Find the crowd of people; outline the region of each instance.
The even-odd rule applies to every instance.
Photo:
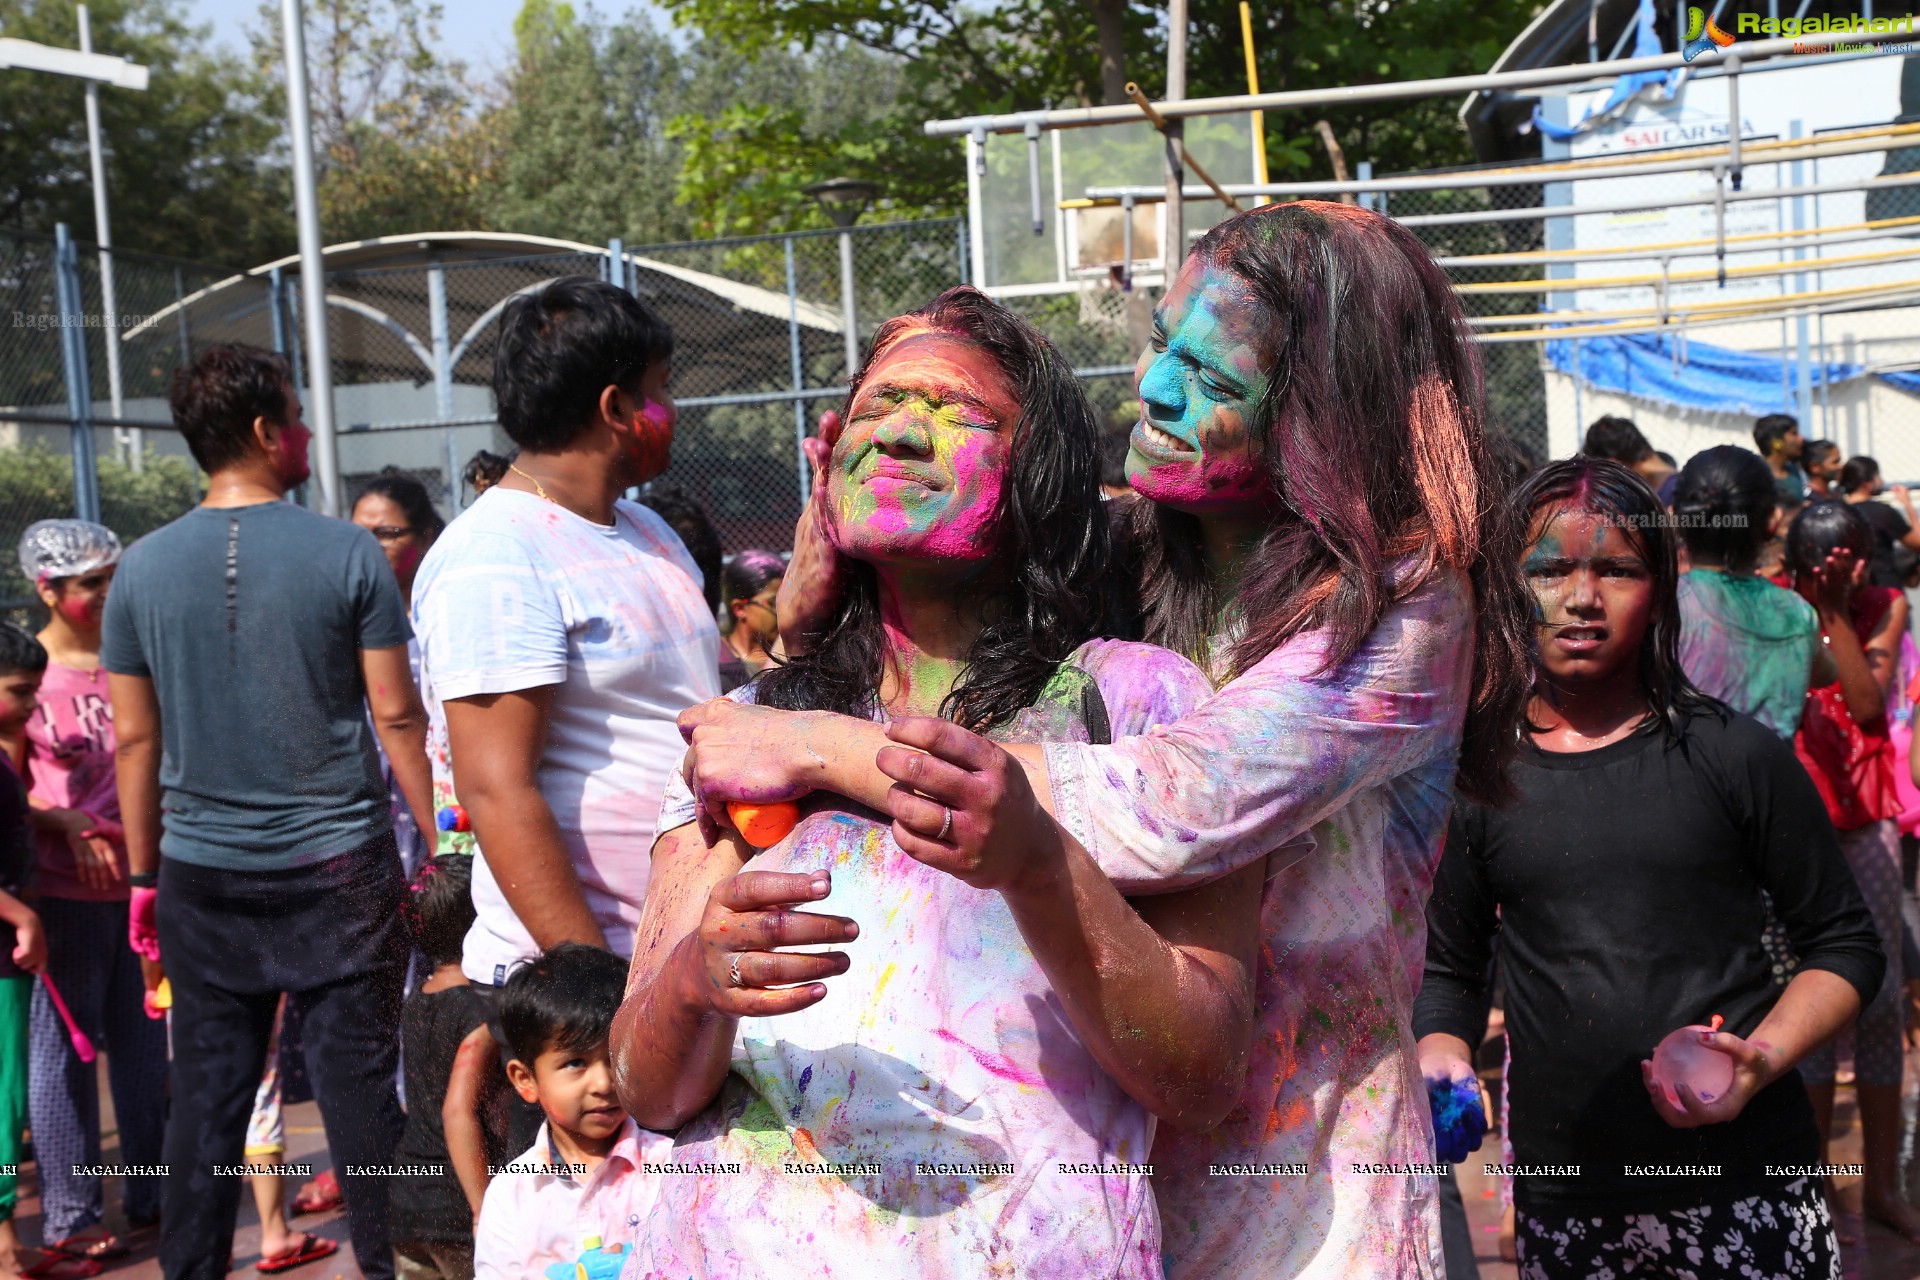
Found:
[[[19,549],[48,621],[0,635],[0,991],[0,1276],[96,1276],[130,1244],[106,1228],[95,1045],[107,1052],[128,1228],[155,1231],[169,1280],[227,1274],[244,1182],[259,1209],[263,1274],[319,1263],[339,1246],[289,1224],[283,1107],[309,1076],[332,1165],[291,1207],[344,1203],[356,1262],[370,1280],[1112,1275],[1204,1279],[1472,1276],[1474,1259],[1449,1161],[1494,1121],[1524,1277],[1841,1275],[1826,1151],[1844,1042],[1862,1117],[1866,1213],[1920,1243],[1898,1170],[1915,848],[1907,713],[1919,667],[1903,588],[1920,579],[1920,530],[1907,494],[1779,415],[1680,464],[1620,417],[1594,422],[1579,456],[1542,466],[1485,424],[1480,360],[1448,279],[1410,232],[1372,212],[1309,200],[1242,213],[1202,237],[1158,307],[1125,441],[1103,431],[1067,361],[1028,321],[966,286],[879,327],[844,402],[806,446],[814,481],[789,554],[723,546],[697,503],[670,483],[673,333],[644,302],[611,284],[572,277],[516,297],[500,315],[492,391],[513,454],[473,459],[473,503],[447,523],[412,477],[373,478],[342,522],[283,501],[307,476],[307,432],[288,363],[247,346],[204,350],[173,379],[173,418],[209,482],[198,508],[132,545],[76,519],[34,525]],[[22,1133],[33,1133],[44,1242],[23,1244],[10,1223]],[[1480,1084],[1493,1008],[1508,1046],[1496,1108]],[[1678,1038],[1706,1074],[1677,1077],[1654,1048]]]

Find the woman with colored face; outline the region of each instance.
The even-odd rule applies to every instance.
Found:
[[[1455,812],[1427,911],[1426,969],[1414,1012],[1422,1067],[1432,1081],[1472,1080],[1496,935],[1506,978],[1509,1107],[1520,1271],[1543,1280],[1632,1273],[1830,1277],[1839,1275],[1838,1247],[1817,1174],[1819,1134],[1795,1063],[1834,1035],[1879,985],[1886,965],[1869,916],[1805,770],[1775,731],[1695,689],[1681,669],[1676,542],[1657,496],[1621,463],[1582,456],[1538,471],[1512,500],[1528,532],[1522,563],[1536,603],[1536,675],[1510,804],[1464,803]],[[1760,938],[1769,893],[1803,963],[1781,990]],[[1654,1049],[1675,1033],[1703,1069],[1675,1075]]]
[[[122,550],[118,537],[104,526],[80,520],[46,520],[28,527],[20,543],[20,567],[50,614],[38,637],[49,657],[36,711],[27,725],[24,775],[30,789],[37,858],[37,903],[48,937],[49,974],[84,1031],[111,1044],[108,1064],[115,1109],[129,1164],[159,1161],[166,1091],[167,1051],[164,1025],[144,1016],[144,996],[149,984],[140,959],[113,939],[125,938],[129,906],[128,865],[114,766],[117,743],[100,652],[102,615]],[[40,1150],[46,1219],[44,1237],[52,1246],[89,1257],[119,1257],[127,1246],[105,1227],[102,1181],[81,1172],[97,1162],[100,1136],[99,1083],[94,1067],[77,1060],[62,1019],[44,989],[36,991],[32,1011],[30,1117]],[[130,1223],[151,1222],[160,1210],[160,1179],[129,1178],[123,1204]]]
[[[368,483],[350,509],[352,521],[369,532],[379,544],[398,581],[404,599],[411,608],[414,581],[424,556],[446,526],[422,482],[391,468]],[[381,768],[389,787],[390,805],[403,867],[408,875],[436,852],[437,834],[421,832],[384,751],[380,749]],[[418,640],[408,640],[409,663],[416,686],[420,683],[420,657]],[[456,804],[450,789],[436,785],[436,812]]]
[[[667,795],[628,997],[613,1031],[620,1094],[644,1127],[676,1131],[674,1164],[729,1169],[726,1177],[670,1177],[637,1247],[639,1274],[815,1277],[1053,1275],[1159,1276],[1161,1244],[1147,1168],[1156,1116],[1204,1128],[1232,1106],[1247,1057],[1259,868],[1130,905],[1084,853],[1062,841],[980,840],[962,804],[925,829],[826,794],[809,801],[792,832],[758,853],[733,832],[703,842],[694,795],[684,787]],[[1196,667],[1152,646],[1093,640],[1106,555],[1092,415],[1063,357],[1019,318],[965,287],[880,328],[825,469],[824,513],[846,567],[847,591],[819,643],[736,692],[736,700],[827,719],[857,718],[900,743],[889,763],[906,771],[930,755],[963,761],[975,786],[1039,811],[1004,742],[1104,741],[1178,716],[1210,692]]]
[[[410,476],[391,469],[366,485],[353,505],[351,515],[353,522],[368,530],[378,542],[396,576],[404,598],[411,604],[413,582],[423,558],[446,524],[433,505],[424,485]]]
[[[1450,282],[1410,233],[1383,217],[1347,206],[1303,201],[1245,212],[1203,236],[1162,301],[1137,373],[1142,415],[1129,443],[1128,480],[1140,496],[1122,520],[1139,576],[1122,584],[1150,640],[1193,658],[1212,675],[1217,695],[1177,723],[1113,742],[1012,746],[1039,801],[1029,806],[981,792],[943,742],[924,757],[901,757],[868,726],[710,703],[681,717],[693,740],[694,778],[711,806],[745,794],[773,800],[825,788],[889,810],[911,831],[931,837],[951,808],[963,846],[1065,840],[1087,851],[1123,891],[1164,891],[1255,868],[1262,925],[1253,1054],[1234,1109],[1216,1130],[1169,1122],[1155,1139],[1155,1179],[1172,1277],[1398,1277],[1439,1269],[1433,1138],[1410,1031],[1420,913],[1457,781],[1469,797],[1498,799],[1527,682],[1527,606],[1506,523],[1492,517],[1479,362]],[[819,624],[801,613],[781,621],[790,650],[811,643]]]
[[[778,638],[777,598],[785,571],[785,561],[774,552],[750,548],[736,553],[721,570],[722,607],[729,624],[724,632],[720,668],[722,694],[729,693],[763,669]]]

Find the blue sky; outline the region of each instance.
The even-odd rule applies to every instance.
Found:
[[[512,49],[512,25],[522,0],[442,0],[444,13],[441,25],[442,48],[447,55],[466,61],[477,70],[483,67],[498,68],[505,66]],[[240,51],[248,48],[244,30],[255,23],[261,0],[188,0],[186,7],[192,21],[212,25],[216,39]],[[623,4],[617,1],[601,6],[603,12],[617,13],[639,8],[656,9],[651,3]],[[662,28],[668,25],[667,17],[656,10],[655,19]]]

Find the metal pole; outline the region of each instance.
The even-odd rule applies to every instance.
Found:
[[[795,260],[792,237],[788,236],[783,241],[787,293],[789,302],[789,345],[792,388],[797,394],[804,390],[800,330],[797,317],[797,290]],[[804,509],[810,497],[811,473],[804,446],[807,428],[804,402],[797,397],[793,402],[793,409],[798,483],[801,505]],[[963,250],[961,257],[964,277],[966,256]]]
[[[174,273],[176,303],[175,312],[180,346],[179,363],[183,365],[191,362],[192,356],[190,333],[185,302],[184,278],[182,270],[176,266]]]
[[[436,258],[429,261],[428,272],[431,341],[433,354],[437,414],[443,420],[453,418],[453,383],[451,363],[446,284],[444,264]]]
[[[1809,320],[1803,311],[1796,323],[1797,359],[1796,413],[1803,428],[1810,420],[1812,408],[1812,390],[1810,382]],[[1792,199],[1793,226],[1796,231],[1805,230],[1805,199],[1797,196]],[[1790,185],[1801,186],[1801,162],[1797,160],[1790,165]],[[1802,293],[1808,289],[1806,274],[1802,272],[1795,275],[1795,290]],[[1790,138],[1797,139],[1803,136],[1802,122],[1794,119],[1790,124]],[[1795,261],[1804,259],[1808,253],[1803,243],[1794,250]]]
[[[983,205],[983,181],[986,170],[986,134],[983,129],[966,134],[968,201],[967,231],[970,271],[964,282],[984,288],[988,282],[985,258],[984,214]]]
[[[1044,200],[1042,188],[1040,150],[1040,131],[1036,122],[1027,129],[1026,134],[1028,145],[1030,200],[1030,215],[1032,231],[1036,236],[1045,235]]]
[[[85,113],[88,133],[96,231],[99,259],[111,416],[124,420],[124,411],[118,329],[118,315],[99,108],[100,82],[89,79],[86,84]],[[136,472],[143,470],[144,432],[136,427],[126,433],[130,468]],[[88,6],[77,5],[80,52],[93,53]]]
[[[1186,255],[1183,203],[1184,197],[1184,159],[1183,122],[1170,118],[1163,131],[1166,171],[1166,185],[1162,253],[1165,287],[1170,289]],[[1186,99],[1186,63],[1189,26],[1187,0],[1168,0],[1168,52],[1166,102],[1177,102]]]
[[[340,515],[338,456],[326,308],[326,280],[318,209],[301,0],[280,0],[286,61],[290,132],[293,148],[293,171],[301,268],[309,387],[307,417],[313,431],[319,503],[317,508],[327,515]]]
[[[842,307],[847,375],[849,383],[857,375],[860,367],[860,347],[857,325],[854,256],[852,233],[850,228],[842,228],[839,235]]]
[[[1364,181],[1373,177],[1373,164],[1371,160],[1362,160],[1357,163],[1355,173],[1358,180]],[[1360,208],[1372,211],[1374,198],[1372,193],[1362,192],[1357,194],[1357,202]]]
[[[449,518],[456,516],[461,512],[462,484],[454,427],[447,427],[445,431],[445,439],[447,462],[447,485]]]
[[[288,354],[288,338],[285,320],[285,301],[286,285],[281,268],[275,265],[269,271],[269,296],[273,349],[280,354]]]
[[[58,304],[62,313],[62,354],[70,423],[70,441],[76,514],[78,518],[98,523],[101,517],[92,420],[92,407],[84,332],[84,318],[76,253],[67,223],[56,224],[56,284]]]

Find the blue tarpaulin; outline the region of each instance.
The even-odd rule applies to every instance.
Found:
[[[1560,126],[1546,119],[1539,105],[1533,108],[1531,126],[1556,141],[1568,141],[1618,117],[1633,99],[1650,87],[1657,87],[1668,97],[1679,72],[1641,72],[1618,77],[1608,98],[1597,108],[1591,108],[1583,118],[1571,126]],[[1656,27],[1656,17],[1652,0],[1642,0],[1638,12],[1634,46],[1630,56],[1635,58],[1659,56],[1663,51]]]
[[[1556,339],[1546,342],[1546,360],[1557,371],[1576,375],[1592,387],[1684,409],[1754,415],[1795,410],[1798,393],[1799,362],[1690,340],[1681,345],[1666,335],[1647,334],[1583,339]],[[1867,374],[1864,364],[1809,362],[1808,377],[1811,388],[1850,380]],[[1876,375],[1903,392],[1920,394],[1920,371]]]

